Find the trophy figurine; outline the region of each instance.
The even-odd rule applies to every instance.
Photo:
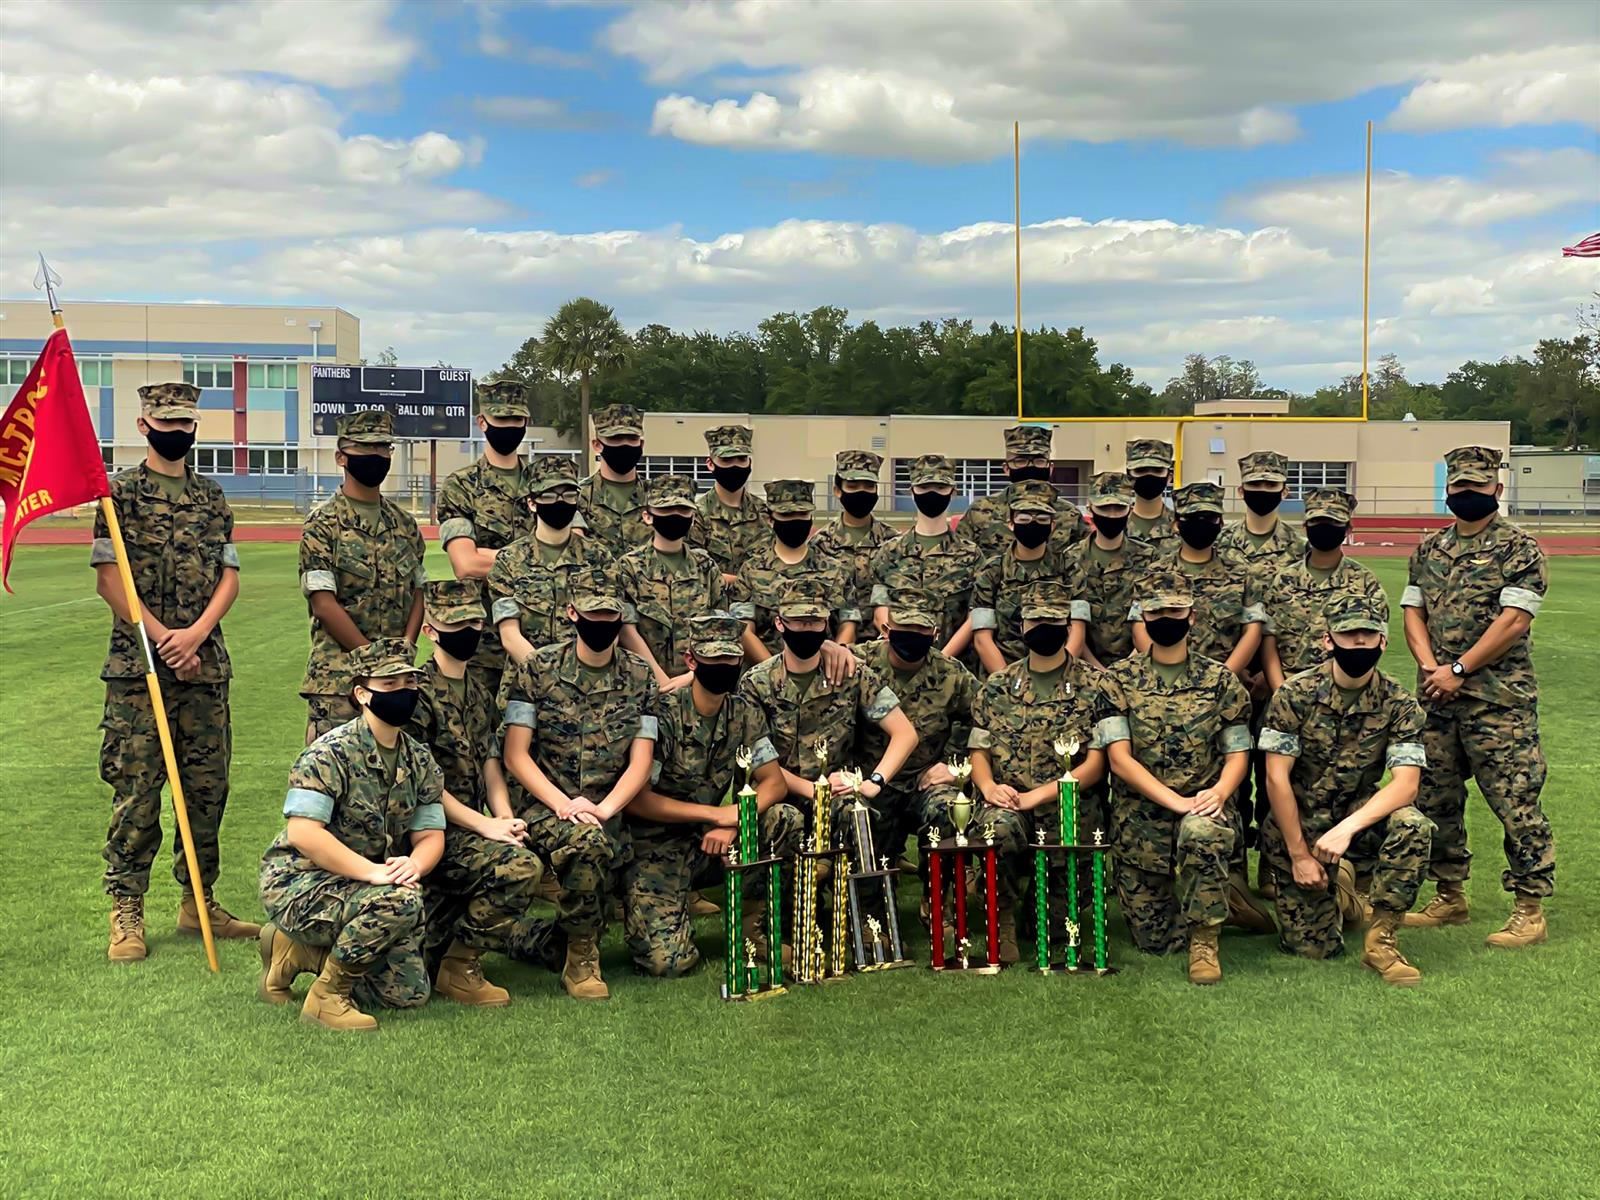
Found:
[[[726,952],[725,975],[721,991],[723,1000],[756,1000],[784,993],[782,955],[782,901],[781,860],[777,855],[761,856],[759,841],[759,816],[756,793],[748,778],[752,756],[747,747],[736,752],[735,761],[746,772],[743,785],[734,797],[730,780],[729,793],[737,808],[737,833],[726,855],[724,904],[723,909]],[[748,876],[759,879],[765,874],[767,901],[764,929],[745,929],[744,895]],[[758,946],[751,933],[766,938],[766,964],[764,970],[757,965]],[[739,952],[741,941],[745,951],[742,961]],[[752,920],[762,923],[753,912]]]
[[[997,847],[992,826],[985,826],[982,842],[974,846],[967,835],[973,804],[965,789],[972,772],[970,759],[946,764],[958,787],[957,795],[948,803],[947,812],[954,831],[951,838],[940,841],[936,830],[931,830],[927,849],[929,868],[929,908],[932,968],[939,971],[958,970],[991,975],[1000,971],[998,931]],[[976,868],[975,857],[982,855],[986,882],[985,895],[986,955],[977,962],[970,956],[967,904],[968,870]],[[947,878],[954,915],[954,940],[958,953],[947,956],[944,944],[944,903]]]
[[[849,874],[848,883],[851,936],[857,970],[863,971],[887,969],[913,965],[904,955],[898,919],[897,892],[898,868],[891,869],[888,856],[877,857],[872,830],[871,812],[860,793],[863,777],[859,769],[842,773],[857,798],[849,810],[854,849],[854,865]]]
[[[1037,829],[1035,846],[1036,968],[1042,972],[1111,974],[1106,952],[1105,857],[1110,847],[1105,845],[1103,830],[1095,830],[1092,845],[1081,842],[1078,786],[1071,772],[1072,761],[1082,745],[1076,738],[1059,737],[1053,741],[1053,749],[1063,764],[1058,786],[1060,821],[1060,841],[1051,844],[1044,828]],[[1051,955],[1049,904],[1050,865],[1053,857],[1063,860],[1065,917],[1062,923],[1066,938],[1062,963],[1054,963]],[[1088,857],[1092,873],[1092,901],[1091,924],[1093,935],[1092,967],[1081,959],[1079,892],[1079,859]]]
[[[812,745],[818,766],[812,810],[812,833],[796,856],[796,897],[794,919],[794,979],[801,983],[820,983],[845,977],[848,967],[848,953],[846,940],[848,849],[834,845],[833,812],[834,799],[827,770],[828,753],[826,740],[818,737]],[[824,862],[831,877],[829,892],[830,906],[825,935],[822,910]]]

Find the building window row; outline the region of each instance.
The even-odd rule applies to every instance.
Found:
[[[77,357],[77,362],[82,383],[86,387],[112,386],[112,362],[111,358]],[[23,384],[36,359],[31,356],[0,356],[0,385],[15,387]]]
[[[1322,488],[1328,488],[1349,492],[1351,488],[1351,464],[1346,462],[1292,461],[1287,468],[1287,499],[1301,499],[1310,491]]]
[[[1009,485],[1004,459],[958,459],[954,461],[955,473],[955,490],[957,495],[975,498],[1002,491]],[[893,459],[893,496],[908,497],[911,493],[910,475],[912,459]]]
[[[296,390],[298,385],[298,365],[293,362],[250,362],[248,366],[248,387],[255,388],[282,390]]]
[[[715,482],[704,457],[660,455],[649,455],[641,458],[639,466],[639,475],[647,482],[656,477],[674,474],[688,476],[693,480],[697,492],[709,491]]]
[[[287,475],[299,472],[299,452],[297,448],[281,446],[247,447],[248,472],[253,475]],[[195,472],[205,475],[232,475],[234,471],[235,447],[231,444],[201,444],[194,447],[192,463]]]

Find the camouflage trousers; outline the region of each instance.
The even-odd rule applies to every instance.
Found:
[[[1506,707],[1458,696],[1455,700],[1428,708],[1423,740],[1426,757],[1418,806],[1437,826],[1428,876],[1438,881],[1464,881],[1470,876],[1470,857],[1465,822],[1468,778],[1475,779],[1489,806],[1504,828],[1503,846],[1509,868],[1502,873],[1502,886],[1508,891],[1544,898],[1553,894],[1555,876],[1553,833],[1539,801],[1547,770],[1540,741],[1536,706]]]
[[[360,716],[360,709],[349,695],[315,695],[306,697],[308,712],[308,723],[306,741],[307,746],[324,734]]]
[[[1221,925],[1226,918],[1229,863],[1239,836],[1234,823],[1207,817],[1173,813],[1171,822],[1146,818],[1125,819],[1119,831],[1113,869],[1117,896],[1135,945],[1142,953],[1161,954],[1185,948],[1191,928]]]
[[[712,889],[725,883],[723,860],[706,855],[700,847],[703,828],[685,825],[667,829],[652,827],[650,832],[631,835],[631,859],[621,874],[626,943],[639,971],[655,977],[675,977],[690,971],[700,960],[687,907],[690,891]],[[761,855],[784,858],[785,888],[790,887],[790,862],[800,843],[804,817],[796,807],[779,802],[760,816]],[[766,897],[765,872],[746,875],[745,896],[753,898]]]
[[[422,889],[367,884],[315,868],[290,873],[282,878],[269,868],[263,871],[261,899],[268,917],[279,930],[294,940],[315,947],[331,947],[331,952],[348,971],[358,976],[352,995],[358,1007],[412,1008],[425,1004],[431,989],[424,960],[425,900]]]
[[[1036,879],[1036,847],[1040,830],[1050,843],[1061,839],[1062,821],[1059,802],[1048,802],[1028,811],[1010,810],[980,801],[967,832],[974,845],[983,845],[990,830],[994,832],[997,851],[997,894],[1004,907],[1015,907],[1029,930],[1035,925],[1033,896]],[[1048,887],[1051,909],[1066,915],[1067,877],[1063,855],[1051,855],[1048,867]],[[1078,816],[1080,845],[1091,842],[1093,829],[1100,828],[1098,805],[1091,796],[1080,797]],[[1088,856],[1078,859],[1077,886],[1080,912],[1086,910],[1092,896],[1092,870]]]
[[[560,819],[545,805],[535,800],[520,814],[528,826],[528,845],[546,863],[562,890],[557,904],[556,927],[568,937],[601,936],[605,925],[605,911],[614,876],[626,864],[626,847],[619,816],[601,826],[575,823]]]
[[[1358,879],[1370,879],[1366,894],[1374,909],[1401,914],[1412,909],[1427,865],[1435,826],[1418,808],[1406,805],[1353,839],[1345,857],[1354,866]],[[1344,950],[1343,921],[1331,879],[1337,867],[1326,867],[1330,885],[1320,889],[1306,889],[1293,882],[1292,864],[1276,821],[1270,817],[1261,832],[1263,855],[1275,872],[1278,889],[1276,900],[1281,950],[1316,960],[1336,957]],[[1336,823],[1331,813],[1322,818],[1302,817],[1302,831],[1309,847]]]
[[[167,771],[146,684],[142,679],[107,681],[100,774],[113,791],[112,813],[103,854],[106,864],[104,887],[109,894],[142,895],[147,891],[150,870],[162,840],[161,817],[162,788],[167,782]],[[209,892],[218,875],[218,835],[229,792],[231,733],[228,683],[202,684],[163,680],[162,693],[204,888]],[[191,890],[180,833],[173,831],[174,875],[185,891]]]
[[[516,923],[530,907],[544,868],[537,854],[525,847],[489,840],[458,826],[449,826],[445,835],[445,848],[440,861],[424,880],[427,963],[434,968],[453,940],[475,950],[502,950]]]

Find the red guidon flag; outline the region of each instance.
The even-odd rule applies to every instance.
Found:
[[[0,581],[10,593],[8,576],[13,546],[20,530],[36,518],[106,496],[110,489],[66,330],[59,329],[52,333],[27,377],[0,420],[0,503],[4,510],[4,525],[0,532]]]
[[[1600,257],[1600,232],[1583,239],[1572,246],[1563,247],[1562,254],[1566,257]]]

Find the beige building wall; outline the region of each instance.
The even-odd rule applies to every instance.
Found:
[[[1511,452],[1508,486],[1511,504],[1518,511],[1526,513],[1600,513],[1600,454],[1586,450],[1566,451],[1527,448]],[[1594,491],[1585,491],[1586,478]]]

